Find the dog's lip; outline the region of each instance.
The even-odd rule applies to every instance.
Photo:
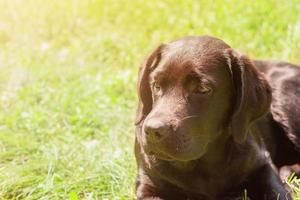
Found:
[[[189,157],[186,159],[182,158],[182,156],[180,157],[176,157],[172,156],[165,152],[155,149],[152,148],[145,151],[146,154],[154,159],[163,160],[161,161],[178,162],[186,162],[194,160],[197,160],[204,155],[206,151],[205,152],[206,147],[207,149],[208,143],[204,145],[203,144],[203,148],[200,154],[194,155],[193,158]]]
[[[148,155],[153,156],[161,160],[170,161],[174,161],[175,159],[170,156],[165,154],[161,152],[150,151],[148,154]]]

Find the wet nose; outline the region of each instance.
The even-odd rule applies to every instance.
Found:
[[[156,142],[161,140],[166,137],[169,131],[170,128],[171,127],[166,124],[158,120],[157,120],[151,119],[153,120],[148,120],[144,125],[144,129],[147,139],[149,139],[153,142]]]

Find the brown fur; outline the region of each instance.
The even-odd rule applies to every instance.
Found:
[[[207,36],[201,37],[188,37],[166,44],[162,44],[152,52],[140,69],[138,85],[139,102],[136,120],[136,136],[135,153],[138,166],[137,189],[137,199],[171,200],[178,199],[224,199],[246,188],[251,199],[276,199],[279,193],[281,199],[291,199],[279,177],[276,167],[292,164],[299,162],[299,153],[294,148],[299,142],[300,135],[295,128],[298,121],[294,120],[292,129],[290,125],[291,117],[284,115],[284,109],[288,107],[285,102],[278,103],[272,96],[272,92],[268,81],[278,81],[269,79],[272,67],[268,67],[263,61],[252,61],[247,57],[236,52],[221,40]],[[284,119],[282,123],[278,123],[281,115]],[[261,72],[254,66],[258,65]]]

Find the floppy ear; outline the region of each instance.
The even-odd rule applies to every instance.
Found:
[[[234,102],[233,113],[231,121],[231,125],[233,137],[236,142],[241,144],[246,140],[249,129],[252,123],[267,113],[270,107],[272,95],[271,94],[271,89],[269,85],[264,77],[254,66],[250,59],[233,51],[232,49],[226,49],[225,52],[225,56],[232,75],[233,84],[235,92],[234,91],[235,98]]]
[[[164,45],[162,44],[157,48],[153,51],[140,68],[139,72],[138,83],[137,88],[138,86],[138,94],[139,100],[138,107],[136,115],[135,125],[137,125],[142,122],[141,121],[145,119],[145,118],[150,112],[152,108],[152,95],[151,88],[149,82],[149,75],[150,73],[157,65],[160,62],[162,49]]]

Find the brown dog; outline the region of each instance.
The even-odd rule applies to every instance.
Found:
[[[235,52],[227,44],[220,40],[209,36],[202,37],[188,37],[166,44],[160,45],[148,58],[140,70],[138,86],[139,94],[139,103],[136,120],[136,136],[135,153],[138,165],[137,188],[137,199],[159,200],[208,199],[223,199],[247,188],[248,196],[254,200],[292,199],[279,178],[277,170],[280,166],[300,163],[300,153],[296,149],[300,144],[300,69],[288,63],[257,61],[253,62],[246,57]],[[275,88],[272,101],[272,90],[267,81]],[[254,67],[255,65],[263,72],[265,76]]]

